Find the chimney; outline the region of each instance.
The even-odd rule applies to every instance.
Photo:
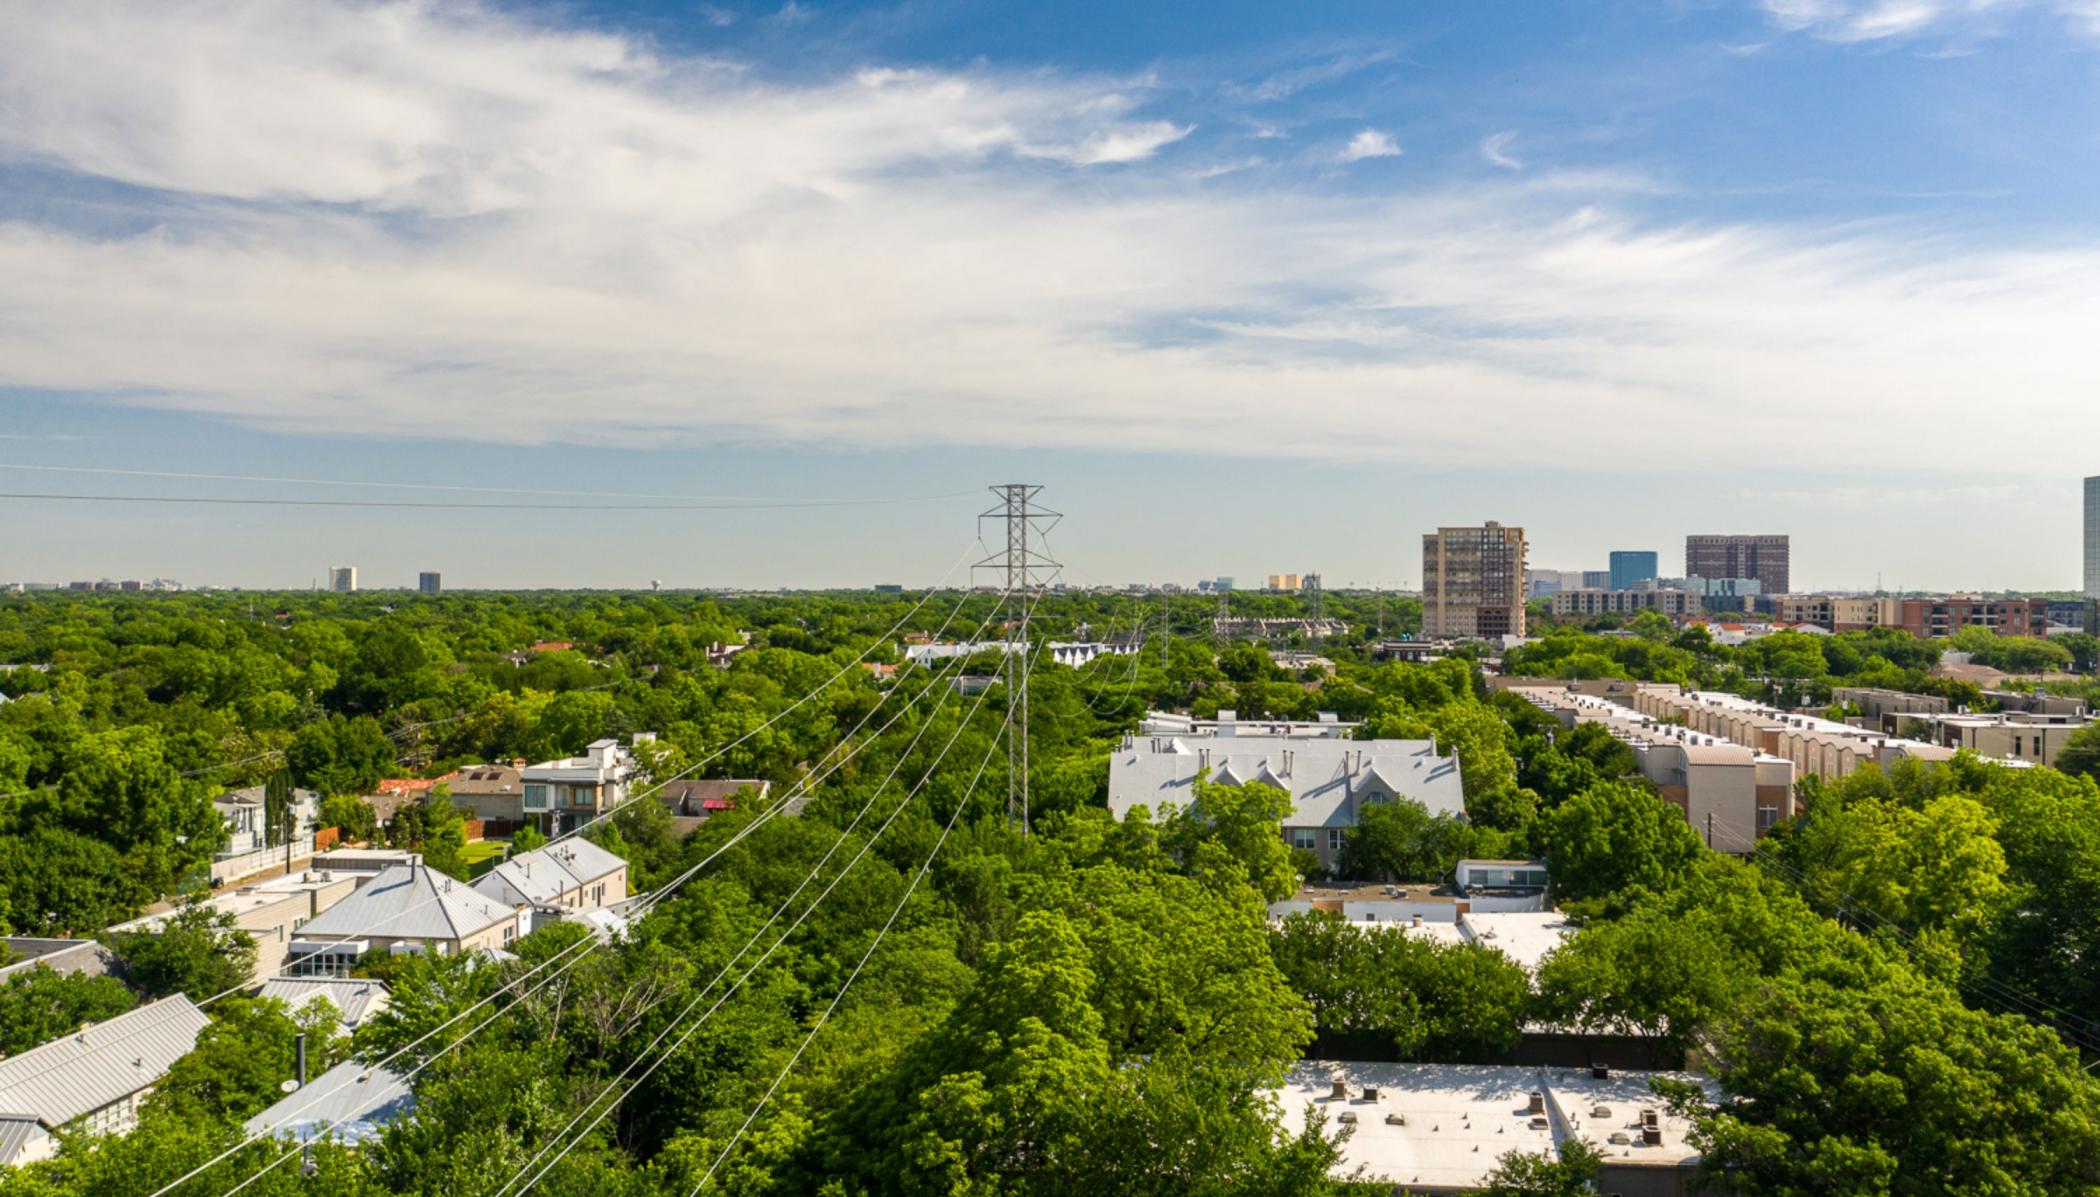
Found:
[[[1332,1082],[1330,1100],[1337,1101],[1343,1101],[1347,1099],[1347,1082],[1341,1078],[1335,1078]]]
[[[303,1089],[306,1085],[308,1080],[307,1045],[307,1036],[305,1032],[299,1032],[295,1038],[296,1066],[296,1075],[298,1087]]]
[[[1533,1115],[1541,1115],[1545,1113],[1545,1098],[1542,1091],[1531,1091],[1528,1096],[1527,1113]]]
[[[1418,912],[1412,916],[1412,926],[1418,928],[1423,927],[1423,916]]]

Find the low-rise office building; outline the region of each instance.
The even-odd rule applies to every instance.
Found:
[[[1654,1077],[1695,1084],[1718,1099],[1717,1083],[1692,1074],[1497,1065],[1383,1063],[1307,1060],[1292,1068],[1283,1086],[1273,1092],[1285,1134],[1301,1133],[1312,1110],[1325,1111],[1327,1131],[1349,1130],[1332,1173],[1338,1178],[1375,1180],[1407,1194],[1461,1194],[1480,1189],[1508,1152],[1554,1155],[1570,1140],[1583,1140],[1602,1157],[1595,1191],[1627,1197],[1687,1197],[1695,1192],[1699,1154],[1691,1141],[1692,1123],[1667,1109],[1649,1086]]]
[[[258,950],[252,980],[258,985],[281,971],[290,953],[292,942],[308,924],[354,892],[363,875],[358,873],[311,870],[244,886],[205,899],[201,904],[213,911],[231,916],[236,926],[251,936]],[[174,916],[174,911],[141,917],[109,928],[114,932],[159,932]]]
[[[1282,823],[1282,833],[1294,848],[1314,853],[1325,868],[1338,863],[1346,833],[1365,806],[1405,798],[1421,802],[1432,814],[1465,815],[1459,764],[1455,756],[1441,754],[1432,740],[1351,740],[1344,738],[1355,725],[1329,719],[1314,723],[1237,720],[1232,711],[1220,711],[1218,719],[1204,721],[1154,713],[1134,736],[1126,736],[1111,760],[1108,806],[1119,820],[1141,805],[1157,818],[1165,808],[1196,805],[1195,784],[1200,777],[1224,786],[1261,782],[1289,793],[1293,807]]]

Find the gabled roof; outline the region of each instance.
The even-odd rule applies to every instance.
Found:
[[[475,890],[493,899],[512,903],[525,902],[536,905],[552,904],[564,893],[589,885],[625,867],[625,861],[588,839],[576,837],[508,859],[475,882]]]
[[[55,1128],[126,1097],[158,1081],[177,1059],[191,1051],[210,1019],[184,996],[178,995],[142,1007],[0,1061],[0,1111],[10,1116],[31,1116],[46,1127]]]
[[[279,976],[266,981],[258,993],[258,997],[279,999],[295,1012],[314,1000],[324,1000],[335,1006],[341,1017],[341,1026],[347,1030],[356,1028],[363,1020],[384,1010],[390,1001],[390,991],[385,982],[368,978]]]
[[[296,1092],[248,1120],[243,1126],[250,1134],[289,1138],[305,1143],[324,1136],[355,1144],[376,1136],[384,1124],[413,1110],[416,1101],[407,1079],[400,1073],[350,1060],[334,1066]]]
[[[49,1134],[35,1117],[24,1115],[0,1115],[0,1167],[7,1167],[22,1162],[29,1147]]]
[[[392,939],[455,940],[470,936],[517,916],[513,906],[490,899],[461,882],[421,864],[391,866],[300,929],[301,938],[377,936]]]

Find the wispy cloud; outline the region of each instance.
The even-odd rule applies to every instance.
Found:
[[[1366,127],[1355,134],[1338,155],[1339,160],[1346,163],[1368,159],[1399,156],[1403,150],[1389,133]]]
[[[1328,156],[1196,186],[1195,113],[1166,113],[1143,81],[995,70],[876,70],[789,84],[728,64],[459,4],[110,1],[15,8],[0,55],[0,160],[38,163],[34,216],[0,224],[0,387],[75,390],[299,432],[514,443],[975,445],[1621,468],[1653,464],[1852,469],[1858,440],[1801,430],[1875,427],[1877,454],[1950,472],[2013,459],[2040,473],[2089,469],[2100,361],[2081,348],[2100,319],[2100,251],[2073,247],[1969,251],[1918,232],[1758,223],[1655,225],[1612,170],[1375,190],[1335,176]],[[89,195],[126,183],[153,217],[141,232],[65,220],[70,185]],[[1357,158],[1398,152],[1391,135],[1364,128]]]
[[[2011,19],[2023,13],[2036,12],[2054,15],[2076,34],[2100,38],[2100,5],[2093,0],[1760,0],[1771,22],[1779,28],[1837,42],[1871,42],[1919,37],[1986,38],[2001,34]],[[1964,45],[1953,53],[1967,53],[1972,48]]]
[[[1514,171],[1522,169],[1524,164],[1507,153],[1506,148],[1517,135],[1512,131],[1504,131],[1490,135],[1481,142],[1480,151],[1483,158],[1490,164],[1499,168]]]

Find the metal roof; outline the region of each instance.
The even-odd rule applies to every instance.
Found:
[[[0,1112],[34,1116],[46,1126],[57,1127],[128,1096],[158,1081],[175,1061],[192,1050],[199,1034],[209,1025],[209,1018],[185,997],[178,995],[145,1006],[0,1061]]]
[[[13,1166],[23,1161],[30,1147],[46,1137],[48,1133],[35,1117],[24,1115],[0,1115],[0,1167]]]
[[[292,1138],[304,1143],[325,1136],[354,1144],[376,1136],[384,1124],[411,1111],[416,1102],[408,1081],[402,1074],[350,1060],[331,1068],[288,1097],[248,1120],[243,1126],[250,1134]]]
[[[258,993],[258,997],[279,999],[295,1012],[318,998],[330,1002],[340,1012],[342,1029],[353,1030],[364,1020],[384,1010],[390,1002],[390,989],[383,981],[367,978],[333,977],[299,977],[279,976],[266,981]]]
[[[626,867],[626,861],[588,839],[576,837],[513,857],[476,881],[475,890],[493,900],[543,905],[556,903],[563,894],[582,888]]]
[[[1127,739],[1111,760],[1109,807],[1117,818],[1125,817],[1134,805],[1145,804],[1156,818],[1165,804],[1188,806],[1193,802],[1195,777],[1207,764],[1214,782],[1234,785],[1258,780],[1289,791],[1295,810],[1282,822],[1291,827],[1346,827],[1354,824],[1361,805],[1388,795],[1418,800],[1432,813],[1465,814],[1459,765],[1455,757],[1438,754],[1430,740],[1345,740],[1250,734],[1243,730],[1233,735],[1138,736]]]
[[[368,883],[299,929],[302,938],[377,936],[390,939],[455,940],[465,938],[516,917],[515,909],[476,892],[469,886],[424,865],[394,865],[383,870]]]

